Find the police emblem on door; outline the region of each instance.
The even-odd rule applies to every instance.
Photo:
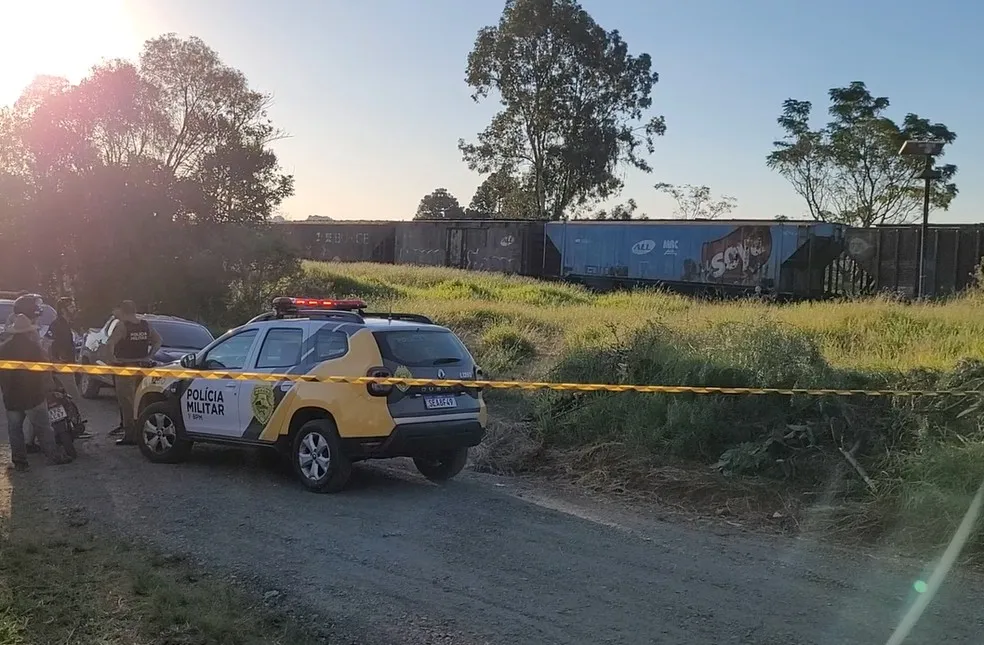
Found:
[[[251,394],[251,409],[254,416],[261,424],[267,424],[272,416],[275,406],[275,401],[273,388],[267,384],[260,384],[255,386]]]

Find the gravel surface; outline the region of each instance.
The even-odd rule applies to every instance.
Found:
[[[46,504],[87,514],[92,523],[199,561],[276,603],[333,625],[342,642],[496,644],[699,643],[866,645],[884,643],[913,599],[912,582],[928,575],[927,565],[813,545],[809,542],[664,521],[580,499],[564,499],[520,480],[464,474],[446,487],[433,486],[400,461],[358,465],[348,489],[338,495],[316,495],[302,490],[287,473],[261,465],[254,455],[240,451],[197,447],[190,462],[175,466],[149,464],[135,448],[116,448],[104,434],[119,419],[110,400],[83,403],[97,438],[82,445],[83,454],[72,466],[45,468],[36,456],[33,472],[16,478],[18,485],[39,485]],[[984,632],[984,585],[973,576],[951,576],[906,643],[980,642]]]

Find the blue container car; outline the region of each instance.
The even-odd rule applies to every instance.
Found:
[[[577,282],[599,289],[659,284],[678,291],[735,294],[753,292],[756,287],[783,297],[815,298],[827,295],[828,274],[843,248],[843,229],[840,225],[824,223],[757,220],[704,221],[657,220],[609,222],[576,220],[547,223],[544,274]]]

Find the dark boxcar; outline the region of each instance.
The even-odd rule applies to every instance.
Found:
[[[390,264],[394,263],[394,253],[396,222],[343,221],[331,222],[319,221],[317,222],[286,222],[277,225],[286,229],[288,240],[298,254],[305,259],[346,262],[373,262]]]
[[[465,269],[536,276],[540,274],[543,261],[543,223],[529,220],[428,220],[402,223],[396,230],[396,263],[453,267]]]
[[[799,297],[818,297],[825,293],[825,270],[840,255],[842,248],[842,227],[835,225],[811,222],[650,220],[622,222],[573,221],[546,223],[545,273],[603,288],[621,285],[660,284],[684,290],[712,290],[730,292],[747,292],[759,286],[776,293]]]
[[[883,292],[895,292],[911,298],[916,294],[919,279],[920,227],[915,225],[869,227],[847,229],[845,245],[847,255],[862,270],[854,276],[853,291],[860,293]],[[954,294],[970,285],[984,251],[984,225],[931,225],[927,236],[925,290],[924,296],[930,297]]]

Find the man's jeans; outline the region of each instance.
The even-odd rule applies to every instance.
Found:
[[[14,463],[28,463],[24,432],[24,426],[25,420],[29,421],[42,450],[49,460],[58,459],[59,453],[48,414],[47,401],[26,411],[6,411],[8,429],[11,454],[11,458]]]

